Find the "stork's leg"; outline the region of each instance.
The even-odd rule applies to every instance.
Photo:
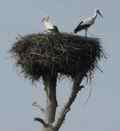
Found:
[[[85,37],[87,41],[87,33],[88,29],[85,29]]]
[[[85,29],[85,36],[87,39],[87,33],[88,29]]]

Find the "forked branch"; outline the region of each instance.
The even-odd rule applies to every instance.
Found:
[[[63,110],[62,110],[60,115],[58,119],[55,124],[55,129],[58,131],[59,129],[62,125],[68,112],[70,111],[71,107],[71,106],[74,102],[79,92],[79,90],[80,92],[83,87],[84,89],[84,87],[82,84],[80,87],[80,84],[82,80],[83,76],[82,78],[79,74],[77,77],[76,75],[76,79],[75,77],[74,81],[71,94],[69,98],[67,103],[64,105]]]

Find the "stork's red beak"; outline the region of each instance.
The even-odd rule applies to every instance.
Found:
[[[103,16],[100,10],[97,10],[97,12],[101,17],[102,19],[103,17]]]
[[[41,21],[42,24],[44,21],[49,21],[50,17],[48,16],[44,17],[43,17]]]
[[[45,17],[41,19],[41,23],[43,23],[45,19]]]

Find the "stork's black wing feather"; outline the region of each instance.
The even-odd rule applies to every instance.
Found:
[[[50,31],[55,33],[59,33],[59,30],[57,26],[55,24],[53,29],[49,29]]]
[[[81,26],[83,22],[84,21],[81,21],[78,26],[74,29],[74,33],[76,33],[81,30]]]
[[[83,22],[82,20],[80,23],[80,26]]]
[[[59,30],[57,26],[54,26],[55,31],[58,32],[59,32]]]

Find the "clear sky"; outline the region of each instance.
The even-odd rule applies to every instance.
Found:
[[[50,15],[62,31],[72,32],[72,31],[79,21],[80,16],[86,17],[92,15],[95,8],[100,8],[103,12],[104,20],[98,19],[94,27],[90,29],[88,34],[93,37],[101,37],[103,46],[107,53],[109,58],[107,61],[102,61],[100,66],[104,69],[104,73],[96,72],[96,77],[92,83],[87,89],[83,90],[72,107],[72,111],[68,115],[65,124],[61,130],[66,131],[64,130],[72,131],[76,130],[87,131],[120,131],[120,101],[120,78],[119,73],[120,62],[119,58],[120,50],[119,52],[120,47],[119,40],[120,34],[120,30],[119,26],[120,22],[120,17],[119,13],[120,9],[120,1],[118,0],[53,0],[0,0],[0,131],[40,131],[40,127],[39,123],[33,123],[33,117],[37,115],[37,110],[33,109],[31,105],[33,101],[38,99],[40,96],[40,102],[44,101],[43,100],[43,93],[40,88],[36,88],[32,89],[31,82],[25,79],[19,74],[10,58],[8,51],[16,39],[17,33],[22,35],[42,31],[43,29],[42,25],[40,25],[40,20],[43,16]],[[63,95],[62,92],[66,92],[67,92],[69,85],[71,84],[70,81],[64,81],[58,86],[67,86],[65,90],[65,88],[58,89],[61,93],[58,95]],[[93,88],[92,95],[87,104],[84,104],[86,100],[89,93],[90,88]]]

